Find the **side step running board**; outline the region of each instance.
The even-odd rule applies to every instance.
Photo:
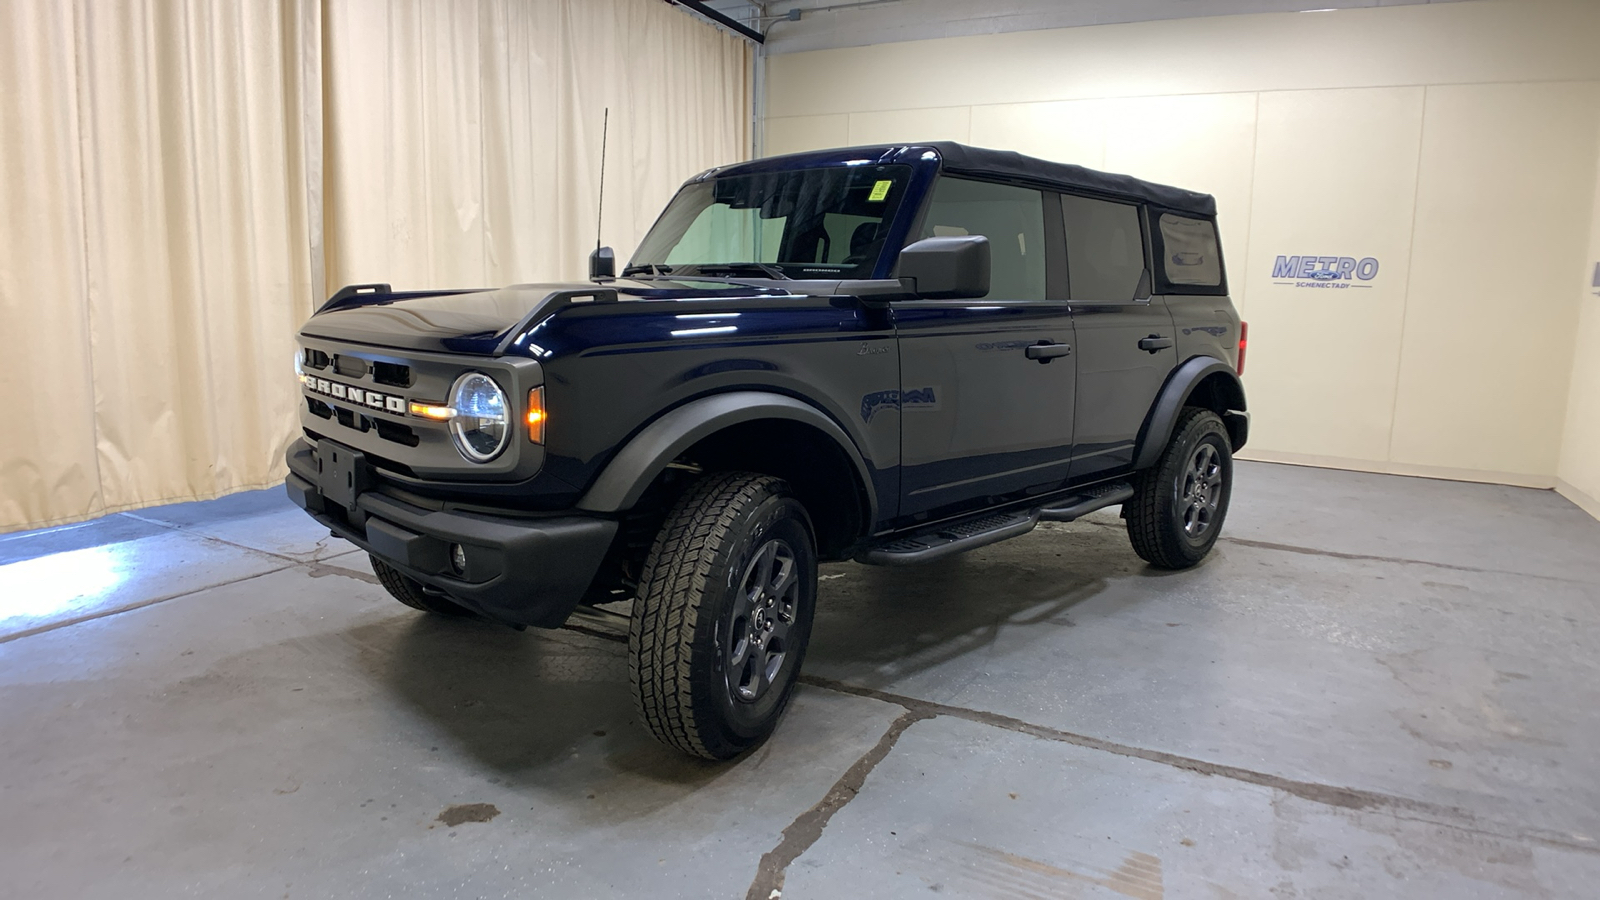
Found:
[[[1039,521],[1070,521],[1090,512],[1126,501],[1134,495],[1132,486],[1124,482],[1097,486],[1051,507],[1005,513],[994,513],[934,526],[862,551],[854,559],[865,564],[901,566],[928,562],[1025,534],[1033,530]]]
[[[1071,498],[1061,505],[1044,508],[1039,511],[1041,520],[1049,521],[1068,522],[1100,509],[1125,502],[1133,497],[1134,490],[1131,484],[1122,482],[1100,485],[1079,496]]]

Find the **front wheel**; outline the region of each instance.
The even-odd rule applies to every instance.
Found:
[[[771,734],[790,699],[809,639],[816,592],[816,555],[809,516],[780,479],[751,473],[726,473],[707,476],[677,501],[647,555],[631,619],[629,649],[630,680],[643,721],[657,738],[687,753],[711,759],[728,759],[761,743]]]
[[[1173,429],[1172,438],[1155,465],[1135,478],[1135,494],[1125,507],[1129,538],[1137,555],[1158,568],[1183,569],[1196,565],[1208,554],[1218,537],[1230,503],[1232,474],[1231,446],[1223,421],[1211,410],[1191,407],[1184,409]]]

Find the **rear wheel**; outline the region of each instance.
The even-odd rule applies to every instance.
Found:
[[[1230,443],[1222,420],[1211,410],[1190,407],[1183,410],[1167,446],[1154,467],[1139,474],[1135,481],[1135,495],[1124,508],[1129,537],[1136,554],[1151,564],[1165,569],[1184,569],[1199,563],[1215,544],[1227,513],[1231,496],[1232,457]]]
[[[629,648],[630,679],[644,723],[658,739],[685,752],[711,759],[728,759],[761,743],[771,734],[789,702],[809,639],[816,589],[816,555],[809,517],[781,479],[750,473],[710,475],[688,490],[672,509],[648,553],[632,615]]]
[[[441,595],[430,592],[421,584],[373,555],[369,554],[373,569],[383,587],[398,601],[415,609],[443,616],[458,617],[472,616],[472,612]]]

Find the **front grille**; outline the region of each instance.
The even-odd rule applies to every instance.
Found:
[[[452,385],[466,369],[482,370],[494,377],[511,399],[526,395],[527,386],[540,383],[538,362],[521,359],[458,358],[436,352],[389,356],[383,349],[343,344],[303,335],[301,363],[309,379],[301,384],[305,405],[301,408],[301,426],[366,454],[379,469],[411,477],[417,471],[429,478],[525,479],[538,470],[543,460],[543,448],[519,441],[493,462],[480,465],[465,460],[457,448],[447,423],[409,413],[410,402],[438,403],[446,399]]]
[[[407,365],[373,361],[372,366],[372,372],[373,380],[380,384],[403,388],[410,387],[413,383],[413,379],[411,367]]]
[[[407,425],[396,423],[381,419],[370,419],[380,437],[410,447],[418,446],[420,440],[415,430]]]
[[[338,422],[345,427],[364,432],[370,429],[370,420],[367,416],[356,413],[348,409],[335,407],[334,411]]]
[[[364,377],[368,372],[368,365],[367,360],[357,357],[341,354],[334,357],[334,363],[335,371],[340,375],[350,378],[359,379]]]

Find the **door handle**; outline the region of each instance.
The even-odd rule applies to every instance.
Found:
[[[1173,347],[1174,343],[1172,339],[1158,335],[1150,335],[1138,341],[1138,347],[1153,354],[1160,350]]]
[[[1043,341],[1025,347],[1025,354],[1028,359],[1036,360],[1042,364],[1047,364],[1054,358],[1070,355],[1072,349],[1070,344]]]

